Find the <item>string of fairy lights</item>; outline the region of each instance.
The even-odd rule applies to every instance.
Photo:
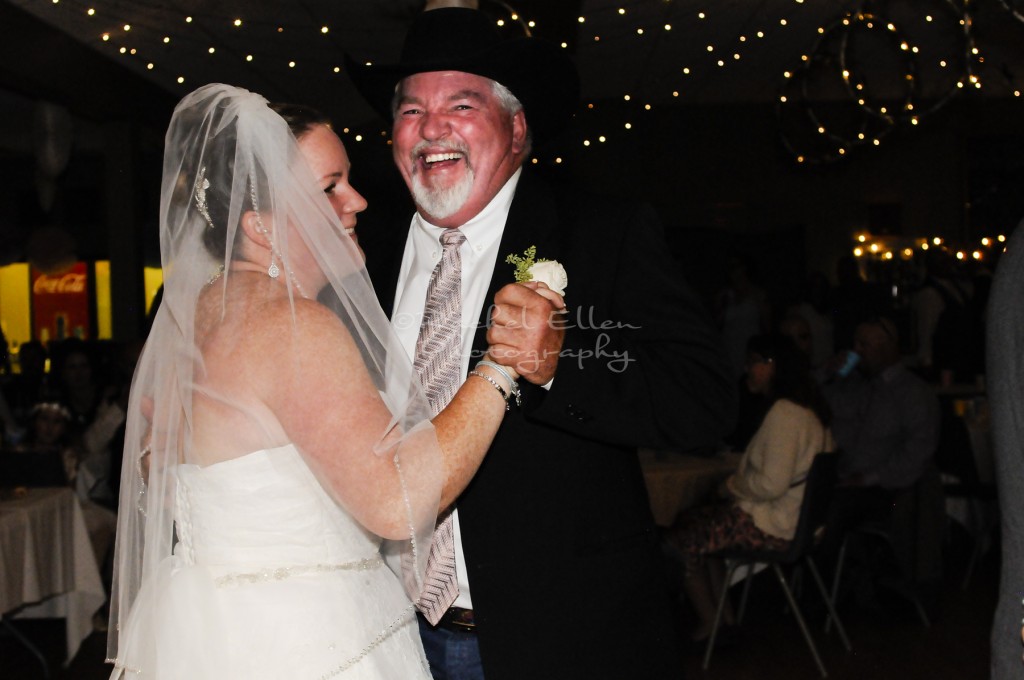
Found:
[[[974,33],[969,0],[918,0],[910,13],[896,1],[858,0],[841,4],[832,23],[816,27],[816,40],[793,34],[806,29],[810,0],[752,4],[749,14],[737,23],[732,9],[729,29],[722,28],[726,13],[707,0],[610,0],[582,4],[587,9],[575,21],[575,34],[554,42],[601,56],[625,48],[645,65],[668,58],[684,60],[671,65],[671,77],[649,75],[654,69],[636,68],[628,91],[597,101],[586,102],[579,115],[579,145],[593,148],[634,130],[654,107],[685,100],[689,94],[714,89],[727,72],[763,55],[766,42],[813,45],[779,76],[776,110],[781,141],[798,165],[838,162],[859,147],[879,146],[893,130],[916,125],[962,93],[983,88],[978,68],[985,62]],[[294,75],[320,79],[326,87],[343,74],[343,57],[347,46],[339,44],[330,21],[316,17],[311,9],[281,11],[281,18],[225,14],[216,4],[193,5],[204,9],[188,14],[155,0],[13,0],[41,17],[63,11],[89,18],[79,38],[126,60],[128,66],[183,94],[216,76],[219,63],[245,63],[264,81],[287,92]],[[529,35],[539,26],[500,0],[482,0],[481,4],[501,29]],[[956,38],[938,41],[950,46],[948,54],[925,53],[917,43],[929,31],[942,30]],[[678,49],[681,28],[691,29],[687,36],[715,36],[695,55]],[[340,129],[355,142],[377,139],[390,143],[388,130]],[[997,0],[1007,17],[1024,23],[1022,0]],[[200,73],[184,73],[181,65],[203,55],[208,58]],[[597,113],[611,110],[619,117],[615,124]],[[1020,97],[1022,88],[1008,81],[1012,96]]]
[[[1005,251],[1006,234],[986,235],[971,243],[959,244],[939,236],[927,237],[908,237],[884,235],[875,235],[865,231],[854,233],[853,239],[852,254],[858,259],[881,262],[910,261],[932,249],[943,249],[960,262],[985,262]]]
[[[707,0],[615,0],[584,2],[585,11],[573,22],[574,33],[558,40],[549,29],[500,0],[480,0],[501,30],[520,35],[541,34],[580,56],[603,58],[626,53],[635,57],[624,91],[583,103],[574,139],[583,149],[596,148],[629,135],[644,124],[645,113],[719,87],[724,78],[744,75],[744,66],[766,57],[769,44],[793,46],[793,63],[778,74],[775,109],[779,139],[796,165],[815,166],[840,162],[858,150],[881,146],[892,133],[919,125],[958,97],[984,89],[994,77],[1005,94],[1020,98],[1022,87],[1008,74],[985,69],[986,59],[971,11],[978,0],[868,0],[838,2],[831,21],[817,25],[808,0],[751,3],[748,15],[738,22]],[[40,16],[61,12],[79,16],[80,38],[182,95],[217,76],[222,64],[247,65],[267,83],[287,92],[292,80],[317,81],[330,88],[344,75],[342,63],[347,49],[331,21],[293,8],[269,18],[255,12],[229,16],[217,3],[191,3],[197,10],[188,15],[160,0],[12,0]],[[1005,234],[990,234],[963,244],[932,237],[904,237],[857,231],[849,250],[863,265],[895,269],[912,266],[931,249],[944,248],[960,262],[988,263],[1005,249]],[[339,128],[347,142],[391,144],[389,130],[367,126]],[[1024,25],[1024,0],[987,0],[1010,20]],[[200,71],[186,72],[183,65],[199,59]],[[679,42],[693,43],[696,35],[698,50],[681,50]],[[647,67],[672,59],[671,69]],[[559,164],[563,159],[555,156],[542,161]],[[393,0],[413,7],[416,0]]]

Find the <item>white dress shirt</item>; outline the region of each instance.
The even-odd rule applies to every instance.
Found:
[[[499,255],[498,250],[510,207],[521,172],[519,169],[484,209],[459,228],[466,238],[460,249],[462,268],[462,374],[468,373],[470,363],[483,358],[471,356],[473,342],[482,307],[492,302],[485,299]],[[445,229],[429,223],[417,213],[412,218],[397,283],[392,324],[407,355],[413,360],[429,282],[433,271],[442,254],[439,238]],[[453,606],[471,609],[472,603],[462,544],[458,511],[453,512],[453,522],[459,595]],[[508,265],[508,282],[514,281],[512,265]]]

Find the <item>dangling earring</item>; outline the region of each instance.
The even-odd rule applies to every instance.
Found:
[[[267,237],[271,252],[271,258],[267,273],[270,278],[275,279],[279,277],[280,273],[280,269],[274,260],[275,256],[275,249],[271,238],[269,232],[263,224],[260,215],[255,190],[255,182],[250,176],[250,194],[257,223],[257,231]]]
[[[275,261],[275,250],[268,230],[263,225],[258,212],[256,212],[256,216],[258,227],[258,231],[265,236],[270,244],[271,255],[270,262],[267,272],[269,277],[273,279],[279,278],[280,270]]]
[[[306,298],[306,295],[291,269],[286,266],[284,258],[274,245],[274,241],[269,232],[264,226],[259,212],[257,199],[255,189],[255,182],[250,177],[250,194],[257,224],[257,231],[266,236],[271,254],[271,260],[267,272],[268,276],[273,279],[277,279],[280,276],[281,270],[275,262],[275,258],[281,260],[282,264],[285,268],[288,275],[287,281],[301,297]]]

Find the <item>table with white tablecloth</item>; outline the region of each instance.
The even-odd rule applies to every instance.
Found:
[[[671,452],[661,452],[641,448],[638,453],[646,484],[652,512],[656,525],[664,527],[671,527],[682,511],[706,501],[713,496],[716,489],[737,467],[739,455],[733,454],[723,454],[707,457],[694,456]]]
[[[92,617],[105,601],[105,593],[79,501],[69,487],[19,489],[6,492],[0,503],[0,612],[4,617],[25,618],[65,618],[67,634],[67,661],[73,659],[81,643],[93,630]]]

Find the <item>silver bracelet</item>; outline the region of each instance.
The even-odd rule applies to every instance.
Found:
[[[475,370],[469,371],[469,375],[476,376],[485,380],[497,389],[505,402],[505,406],[506,412],[510,410],[508,399],[509,395],[498,383],[497,381],[483,373],[479,372]]]
[[[511,393],[515,398],[516,405],[521,407],[521,392],[518,383],[514,380],[509,372],[502,366],[490,360],[482,359],[476,365],[477,368],[481,366],[489,366],[499,373],[508,381]]]

